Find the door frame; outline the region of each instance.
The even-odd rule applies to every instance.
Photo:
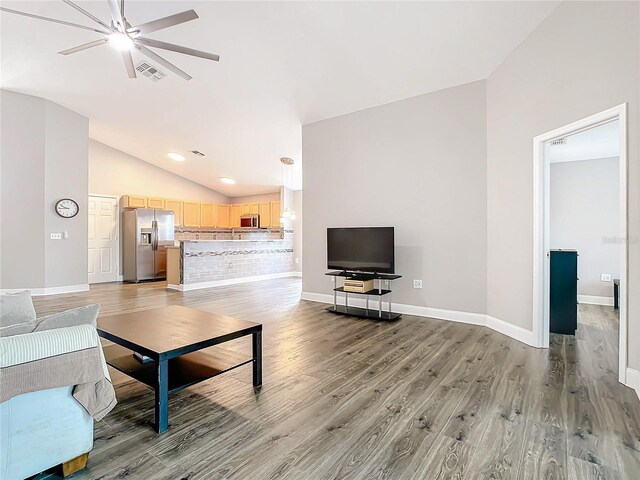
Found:
[[[121,244],[120,231],[120,196],[103,194],[97,194],[89,193],[87,197],[97,197],[104,198],[115,199],[116,203],[116,212],[115,216],[116,224],[116,245],[115,252],[116,274],[116,281],[119,282],[123,280],[123,275],[120,268],[120,248]]]
[[[533,271],[533,333],[536,346],[542,348],[549,348],[549,305],[550,263],[547,255],[550,250],[550,163],[546,154],[546,147],[549,141],[585,130],[618,119],[620,127],[619,183],[620,187],[619,194],[620,235],[623,240],[620,244],[619,330],[619,367],[618,378],[621,383],[626,384],[628,315],[627,301],[628,285],[628,181],[627,102],[548,132],[537,136],[533,140]]]

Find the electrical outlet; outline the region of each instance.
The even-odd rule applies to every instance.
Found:
[[[602,274],[601,277],[601,281],[606,282],[610,282],[611,280],[611,274]]]
[[[413,288],[416,289],[421,289],[422,287],[422,280],[414,280],[413,283]]]
[[[63,234],[61,233],[50,233],[50,239],[53,240],[62,240],[63,238]]]
[[[299,258],[296,257],[295,260],[295,264],[299,264]]]

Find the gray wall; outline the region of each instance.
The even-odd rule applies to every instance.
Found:
[[[45,105],[42,99],[0,89],[0,142],[0,216],[0,261],[1,275],[0,288],[43,288],[45,284],[45,252],[44,248],[45,234],[44,218],[45,144]]]
[[[637,240],[640,236],[639,165],[638,153],[639,131],[639,89],[640,81],[639,2],[564,2],[490,75],[487,84],[487,150],[488,212],[487,313],[502,320],[528,329],[532,329],[533,283],[533,191],[532,140],[535,136],[628,101],[629,165],[629,235],[633,240],[629,246],[629,344],[637,346],[640,342],[640,246]],[[629,365],[640,369],[640,348],[629,348]]]
[[[222,194],[148,163],[114,148],[91,139],[89,143],[89,192],[93,194],[99,194],[119,196],[129,194],[219,203],[229,203],[229,198]]]
[[[486,306],[486,93],[484,80],[303,126],[303,196],[303,292],[326,294],[332,292],[332,284],[326,276],[326,228],[332,226],[394,226],[396,239],[396,271],[404,277],[394,283],[394,302],[474,313],[484,313]],[[412,279],[423,279],[423,290],[412,288]]]
[[[619,278],[620,270],[620,245],[613,240],[620,237],[619,157],[602,159],[553,163],[550,168],[550,240],[552,249],[576,249],[579,253],[579,295],[613,297],[613,282],[601,282],[601,274],[611,274],[612,278]]]
[[[2,90],[2,261],[2,288],[41,288],[87,284],[87,161],[88,119],[49,101],[39,98]],[[70,219],[64,219],[55,214],[55,203],[62,198],[73,198],[79,205],[79,215]],[[67,232],[68,238],[64,240],[49,240],[49,234],[54,232]]]
[[[89,123],[88,119],[74,112],[49,101],[45,101],[46,129],[45,174],[45,194],[44,213],[45,235],[51,232],[67,232],[68,236],[65,240],[55,241],[45,238],[45,287],[87,284],[88,268],[88,144]],[[55,203],[62,198],[71,198],[79,204],[79,214],[71,219],[62,218],[55,211]]]

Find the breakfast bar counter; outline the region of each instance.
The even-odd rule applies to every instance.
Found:
[[[294,269],[293,233],[278,228],[278,230],[234,233],[235,238],[211,239],[192,239],[180,240],[178,245],[167,248],[167,288],[182,291],[186,291],[258,280],[289,276]]]

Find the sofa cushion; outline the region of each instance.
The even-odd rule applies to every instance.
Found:
[[[36,322],[28,322],[26,323],[18,324],[0,328],[0,337],[7,337],[17,335],[32,333],[36,325]]]
[[[19,292],[0,295],[0,336],[5,336],[22,333],[29,333],[35,326],[36,314],[31,297],[31,292],[27,290]]]
[[[39,318],[36,321],[34,332],[69,327],[83,325],[90,325],[96,328],[100,305],[98,304],[85,306],[71,309],[58,313]]]

